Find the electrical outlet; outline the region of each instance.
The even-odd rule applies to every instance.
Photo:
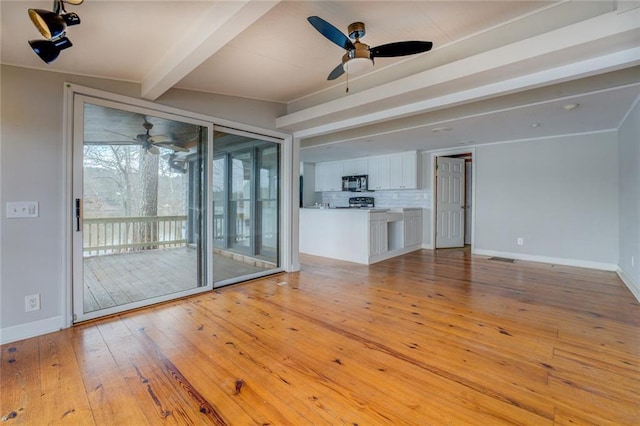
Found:
[[[524,244],[524,240],[523,237],[518,237],[517,240],[517,245],[521,245],[520,246]]]
[[[40,294],[35,294],[31,295],[25,296],[25,312],[40,310]]]

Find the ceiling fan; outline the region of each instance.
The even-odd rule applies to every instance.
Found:
[[[141,145],[148,152],[152,154],[159,154],[159,148],[163,148],[172,150],[175,152],[179,151],[188,153],[189,149],[177,145],[171,141],[164,135],[157,135],[151,136],[150,132],[154,125],[145,119],[142,127],[145,129],[145,133],[138,134],[135,138],[116,132],[106,129],[103,130],[131,139],[134,142]]]
[[[370,47],[366,44],[359,41],[366,33],[365,28],[365,24],[361,22],[354,22],[348,26],[349,37],[345,35],[339,30],[331,24],[317,16],[310,16],[307,19],[312,26],[324,36],[331,41],[347,51],[342,57],[342,61],[329,75],[327,80],[333,80],[339,77],[344,73],[358,74],[367,71],[373,67],[374,59],[378,57],[394,57],[410,55],[421,53],[428,51],[432,48],[432,42],[426,41],[406,41],[389,43],[375,47]],[[348,38],[355,40],[353,42]]]

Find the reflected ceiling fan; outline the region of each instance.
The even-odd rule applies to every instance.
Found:
[[[327,80],[333,80],[339,77],[344,73],[351,74],[358,74],[366,72],[373,67],[375,57],[395,57],[411,55],[429,51],[433,45],[430,41],[405,41],[389,43],[375,47],[370,47],[359,40],[366,34],[364,22],[354,22],[348,26],[348,37],[330,23],[317,16],[311,16],[306,18],[312,26],[324,36],[331,41],[346,50],[341,62],[329,75]]]
[[[145,130],[145,133],[138,134],[135,138],[116,132],[104,128],[105,131],[129,138],[132,141],[141,145],[148,152],[152,154],[159,154],[159,148],[163,148],[175,151],[188,152],[189,149],[176,145],[175,143],[171,141],[164,135],[157,135],[151,136],[150,133],[154,125],[145,119],[143,126]]]

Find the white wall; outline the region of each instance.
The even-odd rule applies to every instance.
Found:
[[[621,276],[627,285],[634,293],[637,299],[640,300],[640,102],[637,103],[621,126],[618,133],[619,153],[619,180],[620,184],[619,201],[619,267],[621,271]],[[632,257],[634,261],[632,266]]]
[[[270,130],[275,130],[275,117],[286,114],[286,108],[285,104],[207,93],[177,89],[171,89],[161,96],[155,102],[185,110],[225,119]]]
[[[136,84],[32,70],[3,65],[0,70],[1,75],[0,192],[1,219],[0,274],[0,341],[6,341],[54,330],[62,324],[61,304],[64,267],[63,192],[63,83],[68,82],[134,97],[139,97],[140,87]],[[207,114],[216,113],[218,117],[263,127],[273,128],[276,117],[284,111],[283,105],[245,99],[234,99],[184,91],[172,91],[162,98],[163,103]],[[10,201],[39,201],[39,218],[29,219],[5,219],[5,203]],[[24,297],[31,294],[41,294],[41,310],[28,313],[24,312]]]
[[[617,134],[613,132],[569,136],[477,147],[473,162],[476,169],[475,248],[477,253],[514,255],[514,257],[545,261],[561,260],[565,263],[614,270],[618,262],[618,167]],[[517,236],[524,238],[524,246],[516,245]]]

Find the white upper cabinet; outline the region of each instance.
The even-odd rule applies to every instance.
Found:
[[[342,176],[361,175],[368,175],[368,190],[417,189],[417,151],[396,154],[340,161],[316,163],[316,181],[315,191],[342,191]]]
[[[368,168],[369,172],[368,175],[368,190],[381,190],[390,189],[390,166],[389,157],[385,156],[383,157],[373,157],[368,159]]]
[[[347,160],[343,161],[343,176],[364,175],[368,175],[368,162],[366,158],[362,158],[358,159]]]
[[[316,164],[315,175],[315,192],[334,191],[342,191],[343,162],[323,162]]]
[[[390,189],[417,189],[417,152],[409,152],[407,153],[395,154],[390,156]]]

